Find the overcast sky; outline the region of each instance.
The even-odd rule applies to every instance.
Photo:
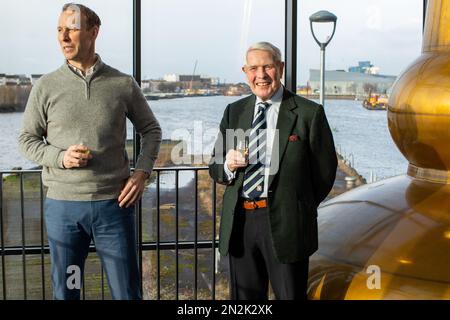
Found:
[[[198,60],[196,74],[219,77],[221,82],[239,82],[245,79],[240,70],[246,48],[252,43],[263,40],[272,42],[284,51],[284,0],[142,0],[142,74],[144,78],[160,78],[169,73],[191,74]],[[361,60],[369,60],[381,69],[382,74],[397,75],[420,54],[422,22],[422,0],[299,0],[298,47],[298,72],[299,84],[305,83],[309,75],[309,68],[319,68],[319,48],[311,36],[308,17],[318,10],[328,10],[338,16],[337,31],[327,50],[327,69],[346,69]],[[47,73],[57,68],[64,61],[56,39],[56,26],[61,7],[67,1],[49,0],[0,0],[0,73]],[[102,21],[102,26],[97,45],[97,51],[105,62],[127,73],[132,73],[132,0],[79,0],[99,14]]]

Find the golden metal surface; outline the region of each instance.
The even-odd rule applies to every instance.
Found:
[[[355,189],[329,201],[319,211],[319,251],[310,258],[309,297],[317,299],[450,299],[450,185],[429,182],[402,175]],[[371,270],[372,266],[380,267],[380,289],[371,287],[371,278],[374,274]]]
[[[393,139],[404,156],[414,165],[418,167],[449,171],[450,167],[450,102],[450,0],[433,0],[428,2],[427,13],[422,50],[422,55],[411,64],[403,74],[399,76],[395,84],[388,103],[388,125]]]
[[[310,258],[309,297],[313,299],[450,299],[450,4],[450,0],[429,0],[428,6],[422,53],[396,81],[388,104],[388,125],[393,139],[400,150],[410,163],[407,174],[360,187],[326,202],[319,210],[319,251]]]
[[[431,0],[427,8],[427,14],[425,24],[424,35],[422,47],[422,52],[441,51],[448,51],[450,48],[450,3],[445,0]]]
[[[440,54],[433,54],[425,53],[397,80],[389,100],[388,109],[388,125],[393,139],[404,156],[413,164],[418,167],[431,168],[448,171],[450,167],[450,113],[450,53]]]

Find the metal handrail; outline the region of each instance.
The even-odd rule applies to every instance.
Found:
[[[208,170],[207,166],[190,167],[186,166],[174,166],[170,167],[158,167],[153,170],[156,174],[156,210],[157,216],[156,241],[142,241],[141,235],[137,239],[140,254],[145,251],[155,251],[157,255],[157,263],[156,268],[157,274],[156,299],[161,299],[161,250],[175,250],[176,283],[175,287],[177,300],[179,296],[179,251],[193,249],[194,253],[194,298],[197,299],[198,292],[198,249],[210,249],[212,258],[211,270],[212,274],[211,299],[215,299],[216,295],[216,251],[218,244],[216,233],[217,214],[216,209],[216,198],[217,194],[216,183],[212,180],[212,192],[211,196],[212,202],[211,214],[212,224],[212,239],[198,240],[198,218],[199,212],[198,193],[198,172]],[[45,299],[46,288],[45,283],[46,275],[44,265],[45,255],[49,254],[49,244],[44,244],[43,199],[44,194],[41,173],[42,169],[30,169],[26,170],[0,170],[0,251],[2,271],[1,275],[3,299],[7,300],[7,283],[5,258],[9,256],[22,256],[23,299],[27,299],[27,279],[26,256],[31,255],[40,255],[41,271],[41,283],[42,299]],[[18,175],[20,191],[20,214],[21,244],[6,246],[4,232],[4,185],[3,176]],[[179,174],[182,170],[194,172],[195,190],[195,202],[193,207],[195,211],[194,222],[194,241],[180,241],[179,236]],[[25,230],[26,220],[24,212],[24,176],[29,174],[39,174],[40,180],[40,244],[26,244]],[[175,195],[176,199],[175,208],[175,241],[161,241],[160,218],[160,176],[162,172],[175,172]],[[103,285],[104,281],[104,272],[101,268],[101,299],[105,298]],[[138,226],[137,231],[142,234],[142,216],[137,217]],[[96,252],[95,244],[89,246],[89,252]],[[85,299],[85,288],[83,287],[81,298]],[[141,273],[142,271],[142,259],[141,262]]]

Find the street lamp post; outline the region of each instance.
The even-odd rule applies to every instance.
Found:
[[[337,17],[333,14],[327,11],[322,10],[317,12],[310,16],[309,21],[310,19],[310,26],[313,37],[316,42],[320,47],[321,52],[320,73],[320,104],[324,107],[325,93],[325,48],[330,42],[334,35],[336,29],[336,25]],[[327,40],[324,42],[319,41],[316,36],[314,32],[313,23],[333,23],[333,30],[331,36],[327,37]]]

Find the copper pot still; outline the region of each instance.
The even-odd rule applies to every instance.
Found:
[[[406,174],[362,186],[324,203],[319,210],[318,226],[319,230],[319,250],[311,257],[308,293],[310,299],[450,299],[450,0],[429,0],[427,8],[422,53],[398,78],[389,99],[387,117],[390,133],[396,145],[409,162]]]

